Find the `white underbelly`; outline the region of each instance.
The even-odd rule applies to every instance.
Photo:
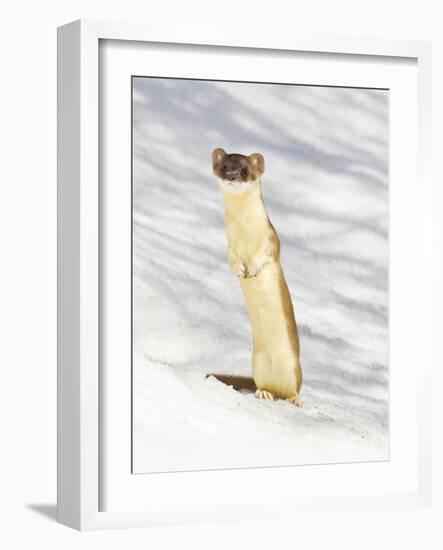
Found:
[[[300,384],[298,378],[300,374],[298,337],[291,300],[279,263],[270,263],[265,266],[258,276],[241,281],[253,332],[253,373],[255,382],[258,388],[267,390],[283,397],[290,397],[296,393]]]

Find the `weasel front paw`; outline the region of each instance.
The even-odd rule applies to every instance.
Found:
[[[231,268],[235,275],[236,275],[241,278],[245,278],[247,272],[245,264],[240,260],[236,260],[231,263]]]
[[[255,393],[255,396],[260,399],[273,400],[274,400],[274,397],[272,393],[268,391],[259,389],[257,389]]]
[[[256,277],[259,274],[261,267],[256,264],[251,264],[248,266],[247,273],[247,277],[250,278]]]

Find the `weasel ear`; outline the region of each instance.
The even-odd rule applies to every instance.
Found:
[[[215,166],[215,165],[221,162],[224,158],[226,154],[224,150],[221,148],[215,148],[212,154],[212,161],[214,168]]]
[[[264,172],[265,166],[264,161],[264,157],[259,153],[253,153],[255,154],[251,154],[248,158],[251,165],[256,172],[261,176]]]

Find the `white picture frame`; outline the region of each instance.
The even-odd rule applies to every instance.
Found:
[[[306,36],[258,38],[211,36],[186,36],[186,30],[169,34],[157,29],[135,24],[95,21],[76,21],[58,29],[58,384],[58,522],[80,530],[282,516],[304,511],[327,510],[376,510],[396,507],[421,507],[430,505],[432,492],[431,387],[432,356],[429,327],[420,325],[417,338],[421,356],[420,376],[417,382],[417,457],[412,466],[416,475],[397,490],[389,489],[385,492],[352,495],[352,473],[341,481],[350,488],[345,493],[331,489],[327,497],[315,491],[298,500],[291,494],[272,495],[260,489],[261,499],[257,500],[253,488],[258,481],[253,472],[240,470],[230,473],[236,483],[245,483],[251,490],[248,505],[228,494],[219,502],[201,489],[191,506],[186,499],[190,487],[226,484],[218,472],[176,473],[172,475],[150,474],[149,496],[146,505],[132,505],[125,500],[104,511],[101,506],[102,460],[101,406],[100,402],[102,369],[99,346],[100,334],[100,234],[99,213],[103,207],[99,191],[99,101],[100,41],[107,40],[137,43],[193,44],[203,49],[215,46],[229,48],[232,54],[249,49],[282,52],[307,52],[340,56],[364,56],[390,58],[393,63],[407,57],[417,63],[418,97],[418,159],[418,177],[414,179],[416,196],[419,202],[412,236],[417,239],[417,255],[412,257],[418,270],[417,303],[418,311],[423,318],[432,318],[432,297],[427,288],[427,278],[431,272],[431,255],[427,245],[432,239],[429,165],[430,143],[430,87],[431,47],[427,42],[394,41]],[[281,485],[288,481],[289,469],[269,468],[269,484],[278,479]],[[185,496],[173,504],[155,501],[157,496],[173,490]],[[321,473],[317,469],[315,476],[325,481],[332,476],[332,468]]]

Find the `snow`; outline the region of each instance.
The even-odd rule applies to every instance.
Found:
[[[388,91],[374,90],[137,78],[133,79],[133,152],[133,472],[148,472],[388,460]],[[212,373],[251,376],[251,329],[239,283],[227,266],[222,200],[211,166],[211,151],[219,145],[229,152],[264,154],[266,166],[263,182],[264,201],[282,244],[282,263],[295,307],[301,342],[301,359],[304,377],[301,409],[283,401],[257,400],[252,393],[236,391],[206,374]]]

